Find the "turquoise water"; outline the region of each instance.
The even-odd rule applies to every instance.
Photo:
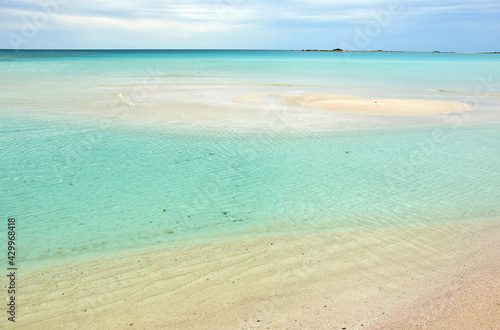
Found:
[[[255,132],[232,130],[196,129],[181,125],[124,125],[119,121],[78,121],[78,117],[30,116],[32,112],[42,112],[57,107],[62,111],[83,110],[78,102],[98,92],[102,85],[133,83],[148,75],[146,67],[161,66],[161,83],[178,84],[199,83],[297,84],[318,86],[327,85],[380,89],[402,87],[412,90],[436,88],[473,92],[477,77],[499,69],[497,56],[480,54],[355,54],[347,61],[343,54],[258,51],[88,52],[34,52],[0,52],[0,69],[6,86],[0,94],[0,154],[0,202],[3,218],[14,217],[18,220],[18,260],[41,260],[97,252],[118,251],[122,249],[201,239],[349,228],[405,225],[433,221],[449,221],[498,217],[500,212],[500,131],[498,123],[451,126],[447,125],[363,129],[354,126],[326,131],[274,130]],[[453,70],[459,64],[463,70]]]
[[[191,51],[6,51],[0,51],[0,66],[9,90],[37,82],[58,78],[61,85],[70,82],[79,86],[95,86],[96,79],[101,83],[122,83],[142,82],[144,75],[159,83],[243,83],[266,84],[289,84],[374,89],[380,91],[391,89],[429,90],[436,89],[465,92],[474,92],[481,78],[488,80],[489,76],[497,77],[500,73],[500,56],[489,54],[378,53],[333,53],[276,51]]]

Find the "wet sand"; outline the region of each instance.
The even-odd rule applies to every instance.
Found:
[[[498,256],[500,251],[497,247],[492,246],[492,250],[496,252],[496,256],[491,255],[487,258],[491,263],[484,263],[472,270],[468,269],[445,285],[407,305],[402,307],[396,312],[383,317],[372,325],[373,329],[482,329],[500,329],[500,279],[499,275],[500,263]]]
[[[464,325],[494,325],[499,306],[498,294],[491,290],[498,284],[497,276],[500,229],[497,220],[486,221],[452,222],[383,229],[358,229],[304,234],[231,239],[199,243],[189,246],[175,246],[153,251],[131,251],[123,254],[22,271],[19,278],[18,324],[30,329],[67,328],[72,329],[89,327],[106,329],[141,328],[217,329],[276,328],[381,329],[394,328],[460,328]],[[0,324],[7,324],[4,317]]]

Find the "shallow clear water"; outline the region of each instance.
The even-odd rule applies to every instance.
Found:
[[[433,220],[494,217],[499,215],[500,185],[498,144],[500,133],[499,127],[450,128],[426,128],[384,131],[332,133],[235,135],[227,134],[196,134],[154,131],[128,131],[116,128],[103,131],[78,126],[64,127],[48,123],[13,120],[2,124],[1,195],[4,215],[18,218],[21,257],[27,258],[80,253],[89,250],[137,246],[180,239],[250,233],[283,232],[408,223]],[[434,142],[432,137],[437,131],[443,138]]]
[[[343,54],[275,52],[231,52],[110,53],[64,57],[42,57],[43,52],[17,59],[0,61],[0,72],[9,79],[0,100],[5,106],[0,112],[0,202],[3,218],[14,217],[18,220],[19,259],[30,260],[81,254],[195,239],[303,231],[416,224],[425,221],[445,221],[498,217],[500,202],[500,130],[498,124],[366,129],[350,128],[320,132],[292,130],[288,131],[245,132],[217,130],[195,130],[180,126],[143,125],[135,127],[118,123],[59,121],[17,115],[16,108],[43,109],[48,105],[35,103],[43,99],[64,109],[73,107],[76,86],[83,93],[92,93],[102,84],[136,82],[147,66],[162,65],[172,76],[161,76],[162,82],[183,83],[193,82],[226,83],[232,82],[358,86],[397,87],[393,79],[399,77],[406,88],[438,88],[473,90],[471,79],[491,68],[492,55],[445,54],[355,54],[347,68],[340,64]],[[433,79],[430,73],[458,65],[464,68]],[[405,75],[413,71],[411,80]]]

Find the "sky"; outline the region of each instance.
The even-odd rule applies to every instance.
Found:
[[[500,51],[500,0],[447,1],[443,0],[352,0],[348,1],[330,0],[164,0],[2,0],[0,4],[0,49],[331,49],[338,48],[354,50],[453,51]]]

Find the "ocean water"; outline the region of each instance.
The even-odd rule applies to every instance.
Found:
[[[453,97],[466,102],[485,94],[494,94],[498,85],[490,78],[500,76],[500,58],[495,55],[478,54],[354,53],[315,53],[275,51],[0,51],[0,73],[3,79],[0,94],[0,192],[1,218],[17,218],[18,260],[25,263],[120,251],[130,248],[188,244],[192,241],[224,239],[243,236],[416,225],[432,221],[455,221],[498,218],[500,214],[500,125],[496,121],[437,120],[432,125],[376,126],[365,128],[356,125],[326,130],[277,128],[270,126],[265,130],[223,130],[178,123],[137,123],[107,116],[117,105],[115,86],[138,86],[149,93],[127,99],[134,101],[155,97],[146,86],[199,86],[216,90],[222,86],[236,86],[243,90],[263,87],[296,88],[330,88],[363,95],[412,96],[440,99]],[[495,96],[489,95],[485,100],[488,105]],[[168,109],[169,103],[162,103],[160,109]]]

